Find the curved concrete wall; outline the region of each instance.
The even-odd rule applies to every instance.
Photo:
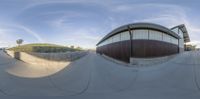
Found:
[[[37,65],[45,65],[43,66],[50,65],[61,65],[67,63],[65,62],[70,62],[77,59],[82,57],[86,55],[89,52],[85,51],[74,52],[60,53],[33,53],[17,52],[7,50],[6,53],[12,57],[25,62],[30,64]]]

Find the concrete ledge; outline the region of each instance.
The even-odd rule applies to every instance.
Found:
[[[139,66],[148,65],[153,65],[163,63],[171,59],[177,55],[177,54],[173,55],[161,57],[151,58],[135,58],[131,57],[130,60],[130,64],[133,65],[141,65]]]
[[[21,52],[17,52],[6,50],[6,53],[13,58],[17,59],[30,64],[36,65],[40,65],[44,66],[49,65],[47,66],[54,65],[62,65],[80,58],[86,55],[89,52],[85,51],[70,52],[64,53],[31,53]]]
[[[115,63],[130,67],[141,67],[150,66],[158,64],[161,64],[168,61],[176,56],[178,55],[176,54],[168,56],[153,58],[130,58],[130,63],[126,63],[122,61],[114,59],[114,58],[107,56],[103,54],[101,56],[105,57],[104,58],[109,60]]]
[[[131,67],[131,64],[123,62],[124,61],[120,61],[110,57],[103,54],[101,56],[105,57],[104,58],[109,60],[115,63],[129,67],[130,65]],[[100,55],[100,54],[99,53],[99,55]]]

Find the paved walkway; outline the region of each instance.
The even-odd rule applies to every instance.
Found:
[[[128,99],[126,98],[134,99],[132,98],[141,99],[187,99],[200,99],[200,52],[187,52],[179,55],[167,62],[158,65],[142,68],[127,67],[111,62],[100,56],[94,53],[90,53],[86,56],[70,64],[63,69],[58,72],[54,74],[43,77],[33,78],[29,76],[26,77],[26,74],[34,74],[38,72],[37,68],[30,70],[27,73],[25,68],[29,67],[34,68],[30,65],[16,60],[11,58],[4,53],[0,51],[0,96],[64,96],[74,98],[88,98],[86,99],[93,98],[97,98],[101,99],[109,96],[109,99]],[[9,70],[15,66],[15,70],[26,73],[22,76],[16,75]],[[48,68],[40,68],[39,71],[43,69],[41,73],[50,72]]]

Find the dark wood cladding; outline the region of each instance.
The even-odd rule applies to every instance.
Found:
[[[178,45],[176,45],[169,43],[160,41],[152,40],[132,40],[132,43],[131,42],[131,40],[126,40],[128,41],[124,41],[113,43],[99,47],[97,49],[97,53],[104,54],[108,56],[125,62],[129,62],[129,59],[130,57],[143,58],[157,57],[171,55],[179,52]],[[132,45],[132,49],[131,47],[131,43]]]
[[[131,57],[141,58],[145,58],[156,57],[165,56],[175,54],[179,52],[178,47],[178,45],[173,44],[165,42],[158,41],[154,40],[132,40],[132,53]]]
[[[99,47],[97,49],[97,53],[104,54],[108,56],[116,59],[119,60],[126,62],[129,62],[129,58],[131,57],[131,52],[130,54],[131,50],[131,45],[130,47],[131,43],[130,40],[126,40],[128,41],[124,41],[113,43]]]

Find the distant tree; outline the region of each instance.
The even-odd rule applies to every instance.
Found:
[[[19,47],[23,42],[23,39],[19,39],[17,41],[16,39],[16,43],[18,44]]]
[[[74,48],[73,44],[72,46],[69,47],[73,49],[74,49]]]
[[[78,46],[76,49],[78,50],[82,50],[82,48]]]
[[[192,48],[192,50],[196,50],[197,45],[193,45]]]

